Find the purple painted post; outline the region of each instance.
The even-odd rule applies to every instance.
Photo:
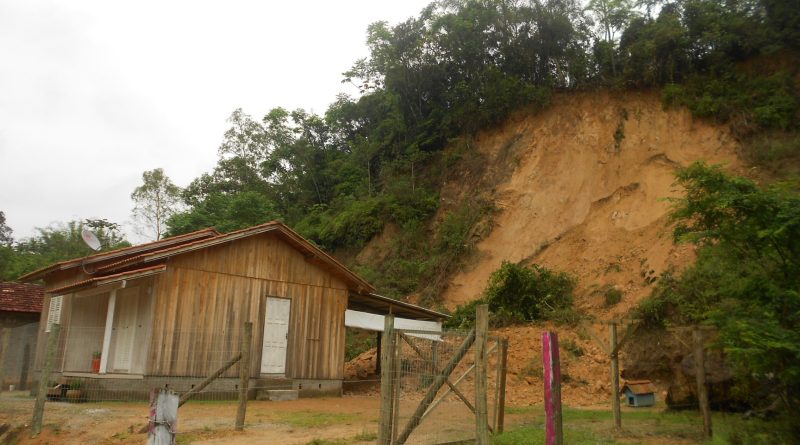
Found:
[[[560,363],[558,341],[557,333],[548,331],[542,332],[542,346],[545,408],[546,420],[545,419],[546,445],[563,445],[563,440],[561,400],[560,375]]]

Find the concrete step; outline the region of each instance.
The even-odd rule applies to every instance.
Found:
[[[284,390],[259,390],[256,395],[257,400],[281,401],[296,400],[299,398],[299,390],[286,389]]]

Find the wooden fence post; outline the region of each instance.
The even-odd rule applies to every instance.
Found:
[[[36,437],[41,432],[44,407],[47,396],[49,379],[52,369],[56,351],[59,340],[60,328],[60,324],[53,324],[48,335],[45,356],[41,371],[39,377],[39,383],[36,401],[35,401],[32,424],[32,437]]]
[[[394,406],[393,401],[395,390],[394,368],[396,337],[394,329],[394,315],[385,315],[384,331],[382,336],[381,353],[380,359],[381,365],[381,400],[379,426],[378,444],[383,445],[390,445],[392,441],[393,421],[394,421],[393,410]]]
[[[507,362],[508,340],[504,338],[500,340],[500,345],[498,353],[498,362],[499,376],[496,384],[498,388],[497,413],[495,433],[499,434],[503,432],[504,428],[504,419],[505,397],[506,386],[507,366]]]
[[[476,440],[476,445],[489,445],[488,419],[487,387],[488,373],[488,366],[486,350],[488,331],[488,305],[482,304],[476,307],[476,329],[475,352],[476,373],[475,376],[475,396]]]
[[[693,338],[696,380],[698,397],[699,408],[703,417],[703,429],[704,437],[711,439],[712,435],[711,414],[710,410],[708,392],[706,384],[704,346],[703,336],[699,327],[695,325],[692,332]]]
[[[563,437],[561,403],[560,359],[557,333],[548,331],[542,332],[542,347],[544,374],[544,388],[546,420],[545,429],[546,434],[545,445],[563,445]]]
[[[621,429],[621,418],[619,378],[619,366],[617,342],[617,326],[616,322],[611,322],[609,325],[609,345],[611,365],[611,374],[612,408],[615,429]]]
[[[148,436],[147,445],[174,445],[176,442],[177,424],[177,416],[179,401],[179,397],[174,391],[163,389],[152,389],[150,396],[150,420],[148,430]]]
[[[4,389],[5,383],[5,361],[9,356],[8,351],[9,347],[10,329],[8,328],[3,328],[0,332],[0,393],[2,393]]]
[[[252,322],[245,322],[242,330],[241,349],[241,358],[239,364],[240,383],[239,384],[239,401],[236,418],[235,427],[236,431],[242,431],[244,427],[248,395],[251,361],[252,327]]]

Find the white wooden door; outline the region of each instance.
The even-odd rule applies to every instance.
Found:
[[[115,327],[114,332],[115,337],[114,348],[113,369],[116,371],[129,371],[131,366],[136,329],[138,306],[139,300],[138,293],[130,292],[118,297],[116,302],[117,314],[114,320]]]
[[[266,311],[264,323],[264,331],[262,349],[261,374],[285,374],[286,355],[288,339],[288,332],[291,301],[289,299],[266,297]]]

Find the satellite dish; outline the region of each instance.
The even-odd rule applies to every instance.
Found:
[[[93,250],[97,251],[101,249],[101,244],[99,240],[95,234],[89,230],[83,227],[82,234],[82,238],[87,245]]]

